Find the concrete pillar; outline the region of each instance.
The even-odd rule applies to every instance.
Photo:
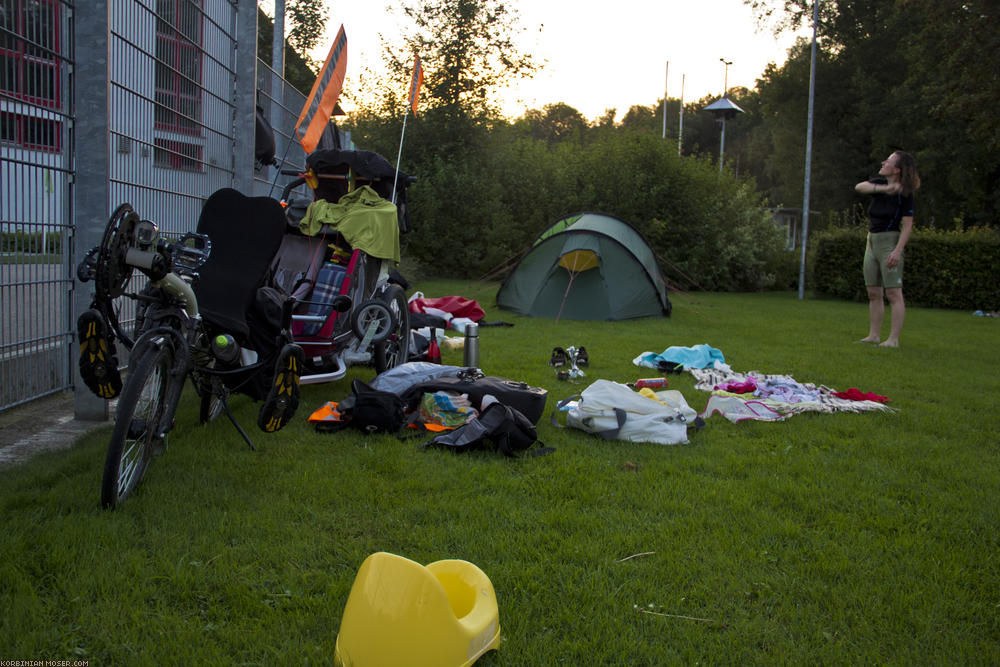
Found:
[[[257,7],[255,2],[242,1],[237,3],[236,58],[235,68],[236,78],[234,97],[234,131],[233,158],[234,188],[247,195],[252,195],[254,187],[254,149],[255,121],[257,49]]]
[[[100,243],[109,214],[109,143],[108,124],[109,4],[107,0],[91,0],[77,3],[74,10],[74,69],[71,79],[73,128],[75,145],[71,204],[74,229],[74,258],[78,263],[92,247]],[[100,421],[108,419],[107,401],[96,396],[83,384],[76,361],[79,357],[79,341],[74,339],[72,354],[74,377],[74,411],[77,419]],[[72,300],[72,319],[74,331],[76,320],[83,311],[89,308],[92,297],[91,285],[75,282]]]

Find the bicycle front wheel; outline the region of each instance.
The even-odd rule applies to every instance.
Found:
[[[387,337],[383,340],[374,344],[374,358],[376,373],[381,373],[408,361],[409,353],[410,331],[408,305],[405,294],[400,286],[394,284],[389,286],[384,296],[385,301],[391,314],[392,329]]]
[[[167,346],[160,347],[148,346],[131,362],[115,414],[115,424],[106,459],[102,483],[102,506],[107,509],[114,509],[131,494],[142,480],[155,449],[163,445],[165,434],[160,434],[160,424],[164,423],[164,414],[174,352]]]

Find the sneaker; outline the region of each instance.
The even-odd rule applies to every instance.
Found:
[[[554,367],[559,367],[565,365],[567,362],[567,358],[566,351],[560,347],[553,348],[551,359],[548,364]]]
[[[296,412],[299,402],[299,390],[300,376],[304,361],[304,353],[298,345],[286,344],[279,354],[275,367],[275,372],[268,395],[259,411],[257,425],[264,432],[276,432],[289,423]]]
[[[93,308],[84,312],[79,318],[77,324],[80,351],[79,368],[81,376],[86,386],[96,395],[105,399],[115,398],[122,390],[122,379],[119,371],[114,340],[109,334],[107,324],[102,314]]]
[[[576,362],[578,366],[585,367],[589,366],[589,356],[587,352],[585,347],[580,346],[577,351],[576,358]]]

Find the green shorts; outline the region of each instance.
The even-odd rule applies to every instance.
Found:
[[[886,267],[887,258],[897,244],[900,234],[895,232],[869,233],[866,244],[866,250],[863,265],[863,273],[866,286],[880,286],[886,288],[902,288],[903,262],[902,256],[897,266],[890,268]]]

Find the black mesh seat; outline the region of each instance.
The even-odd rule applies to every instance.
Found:
[[[286,224],[282,208],[277,201],[268,197],[248,197],[233,189],[225,188],[213,193],[206,202],[199,219],[197,231],[206,234],[213,244],[208,261],[200,268],[200,278],[194,287],[202,317],[208,324],[244,340],[249,332],[245,314],[253,303],[258,289],[264,285],[273,258],[281,242]]]

